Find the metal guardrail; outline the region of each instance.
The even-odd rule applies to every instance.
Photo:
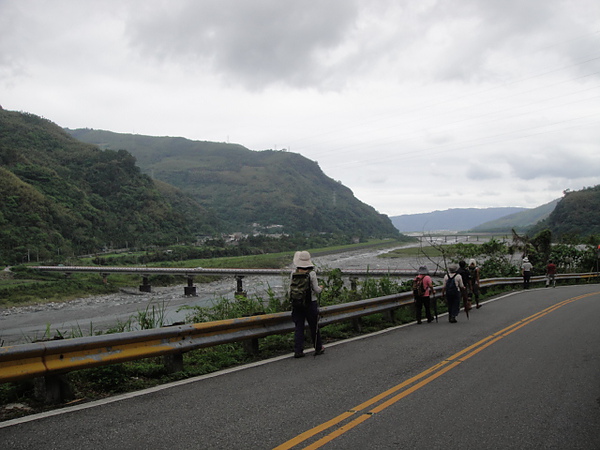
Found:
[[[0,383],[38,377],[54,375],[82,369],[165,355],[181,354],[196,349],[291,332],[294,328],[289,311],[220,321],[167,327],[155,329],[35,343],[4,347],[0,347]],[[349,320],[377,313],[386,312],[413,302],[412,292],[406,292],[398,294],[329,306],[320,308],[320,326]],[[522,284],[522,278],[496,278],[481,280],[481,287],[489,287],[497,285]],[[557,280],[563,279],[599,278],[598,273],[556,275]],[[543,281],[545,277],[532,277],[532,283]],[[441,286],[437,286],[436,291],[441,291]]]

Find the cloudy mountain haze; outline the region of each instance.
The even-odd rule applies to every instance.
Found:
[[[7,110],[32,112],[70,129],[89,128],[152,136],[179,136],[194,140],[237,143],[253,150],[288,149],[317,162],[325,174],[351,188],[357,198],[389,217],[457,208],[536,207],[561,197],[562,192],[600,184],[600,3],[594,0],[462,1],[333,0],[325,2],[214,0],[165,2],[160,0],[84,2],[69,0],[0,1],[0,104]]]

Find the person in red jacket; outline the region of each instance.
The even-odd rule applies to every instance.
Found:
[[[546,287],[549,287],[550,284],[552,284],[554,288],[556,285],[555,274],[556,276],[557,268],[555,264],[550,259],[546,268]]]
[[[427,322],[430,323],[434,320],[431,311],[430,299],[434,296],[434,290],[432,280],[427,270],[426,266],[420,266],[417,272],[417,275],[414,281],[415,285],[415,289],[413,289],[413,293],[415,302],[415,308],[417,324],[422,324],[422,310],[424,305]]]

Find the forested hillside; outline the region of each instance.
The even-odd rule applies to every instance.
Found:
[[[141,173],[132,155],[125,151],[103,150],[76,140],[55,124],[32,114],[0,110],[0,257],[0,263],[12,264],[28,260],[46,260],[51,257],[96,252],[106,246],[118,247],[168,243],[193,240],[197,234],[214,233],[219,222],[192,199],[172,187],[157,183]]]
[[[532,230],[531,235],[548,228],[552,233],[553,239],[563,239],[571,236],[576,237],[585,237],[595,235],[600,235],[600,185],[584,189],[583,190],[566,192],[564,197],[559,202],[556,207],[547,219],[537,224]]]
[[[398,237],[398,233],[387,216],[380,214],[373,208],[356,199],[351,190],[325,175],[316,162],[292,152],[267,150],[263,151],[252,151],[240,145],[189,140],[184,138],[158,137],[114,133],[100,130],[80,129],[68,131],[77,139],[115,150],[124,149],[133,154],[144,173],[175,186],[188,193],[201,204],[215,212],[228,231],[250,231],[255,223],[263,226],[282,225],[285,232],[336,233],[361,237]]]

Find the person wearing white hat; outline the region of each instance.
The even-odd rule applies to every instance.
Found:
[[[324,353],[325,349],[322,344],[320,331],[318,328],[318,320],[319,310],[318,306],[317,295],[322,292],[323,286],[318,284],[317,276],[314,270],[314,264],[312,263],[309,251],[299,251],[294,254],[293,263],[295,270],[291,276],[292,280],[295,274],[308,274],[310,283],[310,297],[308,300],[308,304],[292,307],[292,316],[295,326],[294,357],[299,358],[304,356],[304,333],[305,321],[308,322],[315,351],[315,355],[320,355]]]
[[[530,262],[528,258],[529,257],[524,257],[521,269],[522,274],[523,278],[523,286],[524,290],[529,288],[532,271],[533,266]]]

